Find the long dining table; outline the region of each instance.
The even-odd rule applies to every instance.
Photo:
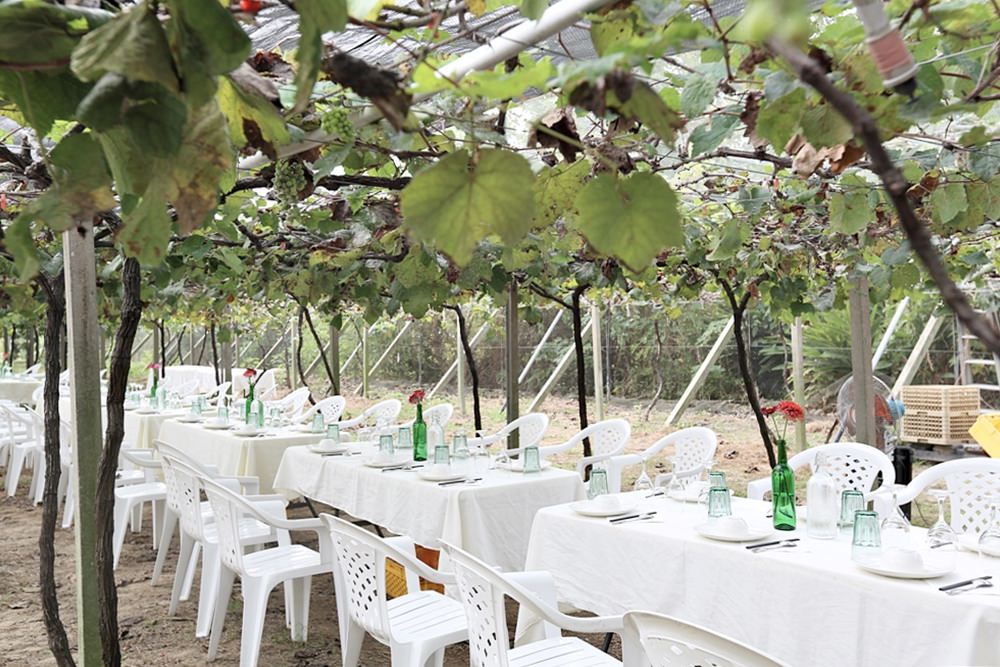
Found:
[[[274,489],[290,498],[301,496],[320,502],[398,534],[405,535],[426,548],[438,549],[440,540],[445,540],[505,569],[518,570],[523,568],[530,529],[536,512],[544,507],[576,500],[584,497],[584,487],[579,475],[573,471],[549,468],[537,473],[525,473],[501,469],[490,469],[472,473],[475,483],[440,484],[422,479],[416,470],[383,470],[367,465],[369,456],[323,456],[303,446],[286,449],[274,480]]]
[[[644,495],[638,499],[638,512],[656,512],[651,520],[612,524],[608,519],[584,517],[565,505],[540,509],[533,524],[527,555],[527,570],[548,570],[554,577],[560,602],[598,614],[619,614],[633,609],[664,613],[738,639],[794,666],[899,665],[1000,665],[1000,598],[992,587],[951,597],[939,590],[941,586],[991,574],[1000,585],[1000,560],[965,551],[937,554],[935,558],[954,558],[954,571],[928,581],[891,578],[860,569],[851,559],[851,536],[846,528],[833,540],[809,539],[803,522],[793,531],[764,539],[799,538],[798,547],[756,553],[745,548],[745,544],[715,541],[701,536],[694,528],[706,520],[706,506]],[[768,522],[769,503],[734,498],[733,513],[752,523]],[[909,535],[914,545],[922,545],[925,531],[914,527]]]

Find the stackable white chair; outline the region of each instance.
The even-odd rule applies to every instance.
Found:
[[[207,660],[215,660],[235,577],[239,576],[244,600],[240,660],[241,667],[253,667],[257,664],[268,598],[272,588],[283,583],[291,595],[285,604],[291,611],[291,637],[294,642],[307,640],[311,578],[315,575],[332,573],[334,569],[332,549],[324,523],[317,518],[291,520],[264,512],[242,496],[210,480],[200,479],[215,516],[223,567],[220,574]],[[245,554],[241,542],[241,522],[246,517],[252,518],[276,530],[316,532],[320,546],[319,552],[300,544],[279,545]]]
[[[481,445],[487,447],[498,442],[506,443],[508,436],[516,431],[518,435],[519,448],[515,450],[508,450],[508,454],[514,454],[526,447],[538,445],[547,430],[549,423],[549,417],[542,413],[530,413],[512,421],[495,433],[468,439],[469,445]]]
[[[323,415],[324,423],[329,424],[338,422],[346,406],[346,399],[341,396],[337,395],[324,398],[308,409],[295,421],[302,423],[310,423],[316,413],[319,412]]]
[[[623,657],[625,665],[649,665],[659,667],[783,667],[783,663],[746,645],[703,628],[663,615],[646,612],[628,612],[623,617],[624,630],[622,635]]]
[[[279,408],[284,416],[292,420],[295,420],[302,415],[311,393],[308,387],[301,387],[291,392],[283,398],[268,403],[268,408]]]
[[[44,424],[42,416],[34,410],[23,411],[4,406],[3,410],[14,425],[10,428],[23,429],[24,437],[20,442],[16,442],[10,449],[9,461],[6,473],[5,488],[8,496],[14,496],[22,473],[26,467],[32,468],[32,477],[29,489],[29,497],[40,498],[44,482]]]
[[[878,474],[882,473],[881,487],[891,488],[895,481],[895,471],[892,461],[882,452],[874,447],[859,443],[840,442],[821,445],[810,448],[791,457],[788,462],[789,467],[794,471],[807,466],[813,469],[817,455],[822,453],[825,457],[826,471],[833,478],[839,495],[844,489],[855,489],[867,494],[873,490]],[[746,497],[753,499],[761,499],[771,490],[771,481],[769,477],[749,482]]]
[[[979,534],[986,529],[990,519],[990,505],[992,500],[1000,496],[1000,460],[988,458],[967,458],[940,463],[920,473],[905,487],[893,487],[885,485],[873,494],[876,509],[883,516],[891,506],[891,492],[895,489],[897,503],[902,505],[912,501],[934,484],[944,481],[950,503],[950,524],[957,533]]]
[[[196,469],[188,466],[168,454],[162,456],[164,474],[168,491],[167,500],[169,506],[180,517],[181,531],[180,547],[168,614],[175,616],[189,574],[193,575],[194,561],[194,545],[199,545],[203,554],[196,627],[196,637],[209,637],[222,565],[218,527],[214,522],[214,515],[201,503],[202,478]],[[283,546],[291,545],[287,531],[277,530],[252,518],[241,518],[239,524],[239,542],[242,547],[252,546],[275,542]],[[263,511],[280,516],[284,514],[285,502],[279,495],[246,498]]]
[[[622,633],[622,617],[576,617],[566,615],[509,577],[453,545],[442,543],[442,548],[452,562],[458,586],[459,596],[468,621],[470,659],[472,667],[588,667],[617,666],[623,664],[590,644],[576,637],[550,637],[521,645],[511,650],[507,626],[505,595],[520,604],[522,611],[526,610],[555,627],[577,633],[587,634]]]
[[[0,464],[6,467],[16,445],[32,438],[31,421],[22,419],[18,415],[23,416],[25,411],[15,403],[8,401],[0,401]]]
[[[277,390],[277,378],[275,368],[265,370],[255,385],[255,397],[261,400],[269,400]]]
[[[227,381],[218,385],[212,390],[209,392],[208,397],[212,405],[218,406],[220,402],[224,401],[228,394],[233,383]]]
[[[717,447],[717,437],[714,431],[705,427],[689,427],[664,436],[640,453],[629,453],[613,456],[607,462],[609,489],[612,493],[621,491],[622,472],[625,468],[647,462],[669,446],[674,446],[674,455],[670,458],[673,468],[671,473],[658,475],[654,481],[657,486],[665,485],[674,477],[681,479],[699,479],[704,472],[712,467]]]
[[[153,548],[157,548],[166,498],[166,485],[155,477],[162,468],[161,462],[145,454],[137,454],[123,449],[122,457],[137,468],[145,471],[150,475],[149,480],[141,483],[116,486],[115,494],[113,548],[113,567],[117,569],[128,526],[130,522],[134,533],[141,525],[142,509],[146,503],[151,503],[153,522],[152,530]]]
[[[401,402],[396,399],[389,399],[377,403],[365,410],[358,416],[352,419],[344,420],[338,422],[341,431],[368,427],[378,429],[390,427],[395,423],[401,409]]]
[[[454,408],[452,404],[448,403],[441,403],[430,407],[423,412],[423,418],[426,424],[430,425],[435,423],[444,428],[450,420],[454,412]],[[407,425],[411,426],[416,419],[408,421]]]
[[[589,439],[591,451],[591,456],[581,456],[576,463],[576,470],[583,477],[589,466],[606,461],[615,456],[623,453],[631,433],[631,426],[625,419],[608,419],[588,426],[566,441],[560,444],[540,447],[539,451],[541,458],[548,458],[557,454],[570,451],[578,447],[582,450],[583,439]]]
[[[322,517],[330,532],[336,556],[335,584],[341,639],[343,667],[357,667],[365,634],[391,649],[391,667],[421,667],[432,664],[442,666],[444,648],[468,638],[468,627],[462,605],[450,597],[433,591],[420,591],[418,576],[449,587],[454,584],[454,577],[430,568],[416,558],[413,542],[404,537],[382,539],[359,527],[325,513]],[[408,594],[387,601],[385,577],[387,557],[406,567]]]
[[[25,370],[25,375],[32,377],[38,377],[44,375],[44,363],[36,363]]]

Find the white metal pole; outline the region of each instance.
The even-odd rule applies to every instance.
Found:
[[[791,335],[793,378],[793,399],[801,405],[805,405],[804,359],[803,342],[803,325],[801,317],[796,317],[793,323]],[[807,449],[807,434],[804,420],[796,421],[796,446],[799,452]]]
[[[906,296],[898,305],[873,355],[871,364],[873,369],[876,369],[890,342],[908,306],[910,299]]]

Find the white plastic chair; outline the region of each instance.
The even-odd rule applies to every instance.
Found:
[[[153,445],[162,457],[169,456],[194,470],[201,476],[205,476],[246,495],[258,495],[260,489],[259,478],[255,476],[220,476],[216,467],[209,465],[205,465],[176,448],[157,439]],[[179,519],[179,505],[171,500],[171,481],[164,467],[164,480],[167,485],[167,499],[163,514],[156,561],[151,581],[153,585],[157,584],[166,560]],[[194,567],[200,554],[200,545],[196,545],[190,563],[190,568]],[[180,599],[186,601],[191,584],[191,575],[185,581],[185,588]],[[203,515],[208,518],[212,517],[207,501],[201,503]]]
[[[589,439],[591,450],[591,456],[583,456],[576,462],[576,470],[583,477],[588,467],[594,464],[606,461],[612,457],[623,453],[631,433],[631,426],[625,419],[608,419],[588,426],[562,444],[540,447],[539,451],[541,458],[548,458],[554,455],[570,451],[577,447],[582,450],[583,439]]]
[[[623,617],[624,631],[622,637],[624,662],[628,665],[648,664],[654,667],[783,667],[783,663],[746,645],[703,628],[663,615],[646,612],[628,612]]]
[[[202,478],[201,481],[215,517],[223,566],[219,578],[207,660],[215,660],[235,577],[239,575],[244,599],[240,659],[240,667],[256,667],[269,594],[276,585],[283,584],[291,593],[286,605],[291,611],[291,637],[294,642],[307,640],[311,579],[314,575],[332,573],[334,568],[332,549],[329,543],[329,534],[321,520],[317,518],[291,520],[266,513],[238,494],[210,480]],[[306,530],[316,532],[320,545],[319,552],[300,544],[281,545],[244,554],[241,539],[241,524],[244,517],[252,518],[272,528],[291,531]]]
[[[338,395],[328,397],[321,400],[301,414],[297,420],[300,423],[310,423],[316,413],[319,412],[323,415],[324,423],[329,424],[338,422],[346,406],[346,399]]]
[[[136,531],[141,523],[141,514],[143,506],[148,502],[152,504],[153,527],[152,525],[153,549],[157,548],[166,498],[166,485],[159,481],[148,481],[141,483],[115,487],[113,550],[113,568],[117,568],[123,547],[127,528],[131,520],[132,530]],[[122,456],[138,468],[150,471],[151,474],[160,472],[161,461],[131,453],[123,450]]]
[[[1000,460],[987,458],[967,458],[940,463],[920,473],[905,487],[896,486],[897,502],[901,505],[911,502],[932,485],[943,481],[948,492],[950,504],[950,524],[957,533],[979,534],[987,527],[990,517],[990,500],[1000,496]],[[873,494],[876,508],[882,516],[891,508],[891,497],[892,487],[884,485]]]
[[[200,545],[203,555],[195,636],[206,637],[210,634],[217,588],[222,564],[219,549],[218,528],[210,511],[206,512],[201,501],[201,485],[198,471],[167,454],[163,454],[163,469],[168,491],[167,502],[180,518],[181,530],[181,541],[168,614],[174,617],[189,573],[195,566],[193,554],[195,544]],[[240,521],[239,543],[244,547],[274,542],[286,546],[291,543],[287,531],[278,531],[252,518],[245,518]],[[247,497],[263,511],[280,515],[284,513],[285,502],[279,495]]]
[[[282,398],[275,401],[270,402],[267,407],[280,409],[283,415],[292,420],[296,420],[302,413],[309,399],[311,393],[309,387],[301,387],[291,392]]]
[[[358,416],[352,419],[343,420],[338,423],[341,430],[347,430],[368,427],[379,429],[389,427],[394,424],[401,410],[401,402],[396,399],[389,399],[377,403],[365,410]]]
[[[11,447],[5,482],[5,489],[8,496],[14,496],[22,473],[26,467],[32,468],[32,477],[28,495],[34,499],[39,496],[44,484],[44,424],[42,416],[33,410],[22,412],[13,410],[5,406],[4,410],[11,421],[19,424],[25,433],[25,438]]]
[[[212,390],[209,392],[208,397],[210,401],[213,405],[217,406],[224,401],[228,394],[233,383],[227,381],[218,385]]]
[[[661,438],[641,453],[628,453],[611,457],[606,465],[608,471],[609,489],[613,494],[620,491],[623,468],[647,462],[667,447],[672,445],[675,449],[674,454],[671,458],[673,469],[671,473],[658,475],[655,480],[656,487],[665,485],[674,477],[684,479],[701,477],[702,473],[713,465],[717,446],[717,437],[714,431],[705,427],[689,427],[669,434]]]
[[[519,447],[517,450],[508,450],[508,454],[513,454],[528,446],[538,446],[549,425],[549,417],[542,413],[530,413],[514,420],[492,435],[484,435],[468,439],[468,445],[481,445],[487,447],[497,442],[506,442],[509,435],[517,430]]]
[[[428,408],[423,413],[424,422],[429,425],[435,423],[444,428],[450,420],[454,412],[454,408],[452,404],[448,403],[441,403]],[[407,425],[412,426],[415,419],[408,421]]]
[[[417,576],[445,586],[453,585],[455,578],[427,566],[416,558],[413,543],[407,538],[381,539],[361,528],[325,513],[322,517],[330,531],[336,556],[335,586],[340,626],[343,667],[357,667],[365,634],[390,647],[392,667],[423,667],[429,664],[442,665],[445,647],[465,640],[468,636],[466,619],[461,605],[452,598],[433,591],[420,591]],[[387,557],[406,567],[408,594],[387,601],[385,576]]]
[[[826,472],[833,477],[838,495],[845,489],[856,489],[868,495],[876,481],[878,473],[882,473],[881,486],[890,487],[895,483],[895,471],[892,461],[882,452],[874,447],[859,443],[848,443],[842,442],[825,444],[810,448],[791,457],[788,462],[789,467],[795,471],[808,465],[813,470],[817,454],[823,453],[825,457]],[[747,498],[760,500],[771,490],[771,479],[768,477],[748,483]]]
[[[507,576],[453,545],[442,541],[441,546],[453,564],[461,601],[468,621],[470,660],[472,667],[585,667],[618,666],[622,663],[579,638],[557,636],[527,643],[511,649],[508,635],[505,596],[512,598],[524,609],[554,626],[573,632],[587,634],[622,633],[622,617],[576,617],[565,615]]]

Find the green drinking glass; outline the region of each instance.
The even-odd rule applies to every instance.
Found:
[[[846,527],[853,526],[855,514],[866,509],[864,495],[861,491],[854,489],[844,489],[841,495],[841,509],[839,523],[840,527]]]
[[[718,518],[731,516],[731,501],[729,488],[724,487],[714,487],[709,489],[708,494],[708,518]]]
[[[709,489],[724,488],[728,488],[726,477],[724,472],[720,471],[713,471],[709,473]]]
[[[855,512],[854,519],[852,549],[852,560],[862,560],[877,555],[881,552],[881,535],[879,518],[876,512],[867,510]]]

